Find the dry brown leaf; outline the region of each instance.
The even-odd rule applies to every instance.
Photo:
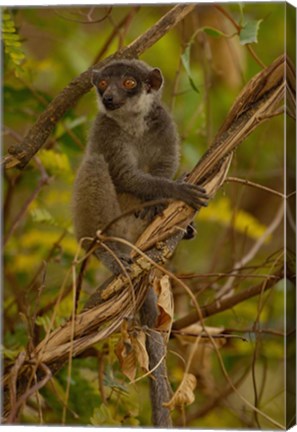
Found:
[[[195,399],[194,391],[197,383],[196,377],[193,374],[187,373],[184,376],[182,381],[179,387],[169,402],[163,404],[163,406],[168,408],[172,410],[177,407],[180,407],[185,405],[189,405],[193,403]]]
[[[120,363],[122,373],[128,377],[132,381],[134,381],[136,374],[138,365],[147,372],[149,371],[149,358],[146,350],[145,341],[146,337],[145,333],[141,330],[134,330],[132,329],[129,333],[128,324],[126,320],[123,323],[121,331],[121,338],[118,343],[115,349],[116,354]]]
[[[147,372],[149,371],[149,357],[147,352],[145,343],[146,341],[146,336],[144,332],[142,331],[138,331],[136,336],[137,337],[133,336],[132,341],[132,345],[135,351],[136,358],[139,366]]]
[[[157,302],[159,310],[159,314],[157,323],[156,328],[165,332],[170,333],[171,328],[173,320],[174,307],[170,281],[168,275],[165,275],[159,279],[157,277],[155,280],[154,287],[155,291],[158,296],[158,300]]]
[[[136,360],[135,355],[129,333],[128,328],[128,321],[124,319],[121,328],[121,338],[118,343],[115,349],[115,352],[118,358],[122,372],[125,375],[132,381],[136,375]]]
[[[128,377],[131,381],[133,381],[136,375],[136,367],[135,354],[132,350],[130,351],[128,347],[121,341],[120,341],[116,347],[115,352],[119,360],[121,368],[122,373]]]
[[[181,345],[186,345],[195,343],[197,337],[202,335],[207,337],[201,337],[199,344],[209,344],[213,347],[213,344],[208,336],[208,335],[212,336],[216,336],[220,334],[224,331],[224,327],[215,327],[203,326],[197,323],[184,328],[182,331],[175,335],[176,339],[180,342]],[[226,343],[226,338],[222,337],[223,338],[218,338],[212,339],[218,348],[219,348]]]

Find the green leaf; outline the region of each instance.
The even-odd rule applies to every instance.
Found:
[[[190,45],[187,45],[187,46],[184,51],[184,52],[181,57],[183,65],[188,75],[191,75],[190,64]]]
[[[182,62],[187,74],[190,84],[194,91],[195,91],[198,93],[200,93],[192,77],[190,65],[190,56],[191,44],[188,44],[186,47],[184,52],[181,57]]]
[[[244,10],[245,4],[243,2],[239,2],[238,4],[240,12],[240,25],[243,26],[244,26],[244,21],[245,23],[244,16]]]
[[[5,26],[4,26],[2,30],[4,34],[3,36],[3,40],[5,41],[6,33],[15,33],[15,28],[13,26],[7,25]]]
[[[4,12],[2,18],[2,37],[5,49],[5,53],[6,53],[10,61],[10,63],[13,67],[15,75],[18,76],[24,71],[22,65],[23,61],[25,60],[25,56],[22,50],[20,38],[18,34],[11,14],[7,12]]]
[[[7,45],[5,46],[16,47],[20,47],[21,45],[22,44],[18,41],[12,39],[8,39],[6,38],[5,44]],[[16,36],[12,34],[10,35],[8,36]],[[23,56],[24,58],[24,55]]]
[[[41,327],[46,331],[48,331],[50,329],[51,323],[51,319],[47,316],[37,316],[35,320],[35,324]]]
[[[219,30],[215,28],[211,27],[203,27],[203,32],[207,34],[209,36],[217,38],[224,36],[228,36],[226,34]]]
[[[2,16],[3,21],[7,21],[11,20],[11,17],[9,13],[8,12],[4,12]]]
[[[195,83],[193,79],[191,79],[193,78],[189,76],[189,81],[192,88],[195,92],[200,93],[200,92]]]
[[[42,223],[46,223],[52,225],[56,225],[56,222],[52,215],[49,212],[49,211],[44,208],[42,208],[38,207],[40,208],[35,208],[30,211],[31,216],[34,222]]]
[[[6,41],[10,40],[19,41],[19,35],[15,34],[8,33],[10,34],[5,34],[5,39]]]
[[[93,426],[100,426],[104,425],[113,426],[119,426],[120,422],[120,421],[115,419],[115,416],[111,409],[107,406],[103,404],[101,404],[99,408],[95,408],[93,414],[93,415],[90,420],[90,421]]]
[[[8,349],[2,346],[1,349],[0,347],[2,353],[4,357],[10,360],[16,360],[17,357],[19,353],[19,350],[16,350]]]
[[[59,153],[53,150],[48,150],[44,149],[39,152],[39,157],[41,161],[45,168],[49,173],[64,179],[68,178],[70,180],[73,174],[71,169],[70,162],[68,156],[64,153]]]
[[[13,46],[11,50],[10,48],[10,55],[13,59],[17,60],[21,60],[25,57],[23,53],[19,51],[16,51],[16,50]]]
[[[251,43],[257,43],[258,41],[258,34],[260,25],[263,20],[262,19],[260,20],[250,20],[246,22],[241,30],[239,35],[240,37],[240,43],[241,45],[245,45]]]

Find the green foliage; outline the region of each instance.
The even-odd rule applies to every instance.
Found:
[[[188,44],[187,45],[184,51],[184,52],[181,57],[182,62],[187,74],[190,84],[192,88],[195,92],[199,93],[199,90],[194,81],[192,77],[191,67],[190,64],[190,60],[191,46],[192,42]]]
[[[41,223],[45,223],[51,225],[56,225],[57,227],[57,223],[50,213],[44,208],[34,208],[31,210],[31,214],[33,222]]]
[[[90,421],[93,426],[131,426],[135,427],[140,426],[139,420],[137,419],[138,415],[138,404],[131,397],[130,395],[124,397],[124,401],[122,396],[121,398],[121,402],[125,408],[122,413],[118,413],[114,406],[110,405],[101,404],[98,409],[96,407]]]
[[[38,155],[44,167],[50,175],[54,175],[56,177],[61,177],[65,180],[69,181],[69,182],[73,181],[73,175],[68,156],[64,153],[59,153],[53,150],[41,150]]]
[[[202,28],[203,32],[207,34],[209,36],[217,38],[224,36],[222,37],[229,37],[225,33],[213,27],[206,27],[206,26]]]
[[[95,408],[93,415],[90,420],[92,425],[95,426],[107,426],[105,425],[112,426],[119,426],[119,421],[115,419],[114,420],[114,415],[111,411],[111,408],[103,404],[98,408]]]
[[[35,323],[36,325],[41,327],[43,328],[45,332],[49,331],[51,327],[51,322],[50,317],[46,316],[40,316],[36,318]]]
[[[25,59],[25,55],[22,49],[20,37],[16,29],[11,13],[5,8],[2,14],[2,37],[4,45],[5,54],[7,55],[16,75],[20,75],[23,70],[22,65]]]
[[[5,332],[3,342],[3,355],[9,359],[14,359],[14,361],[21,350],[25,349],[28,339],[27,328],[23,324],[23,322],[18,322],[14,328],[14,332],[7,331]]]
[[[28,88],[22,87],[17,87],[11,83],[3,86],[3,102],[5,106],[4,117],[5,121],[12,124],[16,121],[21,122],[27,121],[31,122],[35,121],[36,117],[36,113],[42,112],[44,108],[44,104],[38,99],[33,97],[31,92]]]
[[[259,20],[252,20],[246,21],[243,25],[239,35],[240,37],[240,42],[243,46],[244,45],[252,43],[257,43],[258,41],[258,36],[260,25],[263,20]]]
[[[68,408],[66,418],[66,424],[73,425],[89,425],[92,414],[94,410],[100,403],[100,397],[96,385],[96,376],[93,372],[91,377],[87,372],[97,364],[91,359],[77,360],[72,362],[72,370],[70,384],[70,392],[69,399],[67,404]],[[46,398],[48,407],[44,412],[45,420],[46,424],[56,424],[62,421],[63,402],[66,398],[67,368],[63,368],[57,375],[54,380],[54,393],[51,389],[51,385],[42,390],[42,395]],[[87,371],[85,368],[86,364],[88,367]]]

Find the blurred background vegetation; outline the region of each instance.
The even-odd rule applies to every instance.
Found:
[[[71,265],[78,246],[73,235],[71,217],[71,197],[73,180],[84,149],[91,123],[97,111],[96,93],[92,90],[77,103],[56,126],[46,144],[23,172],[13,169],[4,171],[3,193],[4,237],[3,351],[6,362],[13,362],[21,350],[29,350],[43,338],[55,309],[55,327],[70,316],[73,305],[71,290]],[[207,149],[244,84],[262,68],[261,63],[267,65],[284,52],[285,3],[199,5],[184,21],[140,57],[162,70],[165,78],[164,100],[175,118],[182,140],[180,174],[189,171]],[[20,142],[50,101],[74,78],[94,63],[133,41],[171,8],[164,6],[67,7],[24,7],[3,10],[4,69],[3,74],[3,154],[12,143]],[[282,198],[261,188],[248,186],[229,180],[206,209],[202,209],[196,218],[197,235],[195,239],[180,244],[169,267],[178,275],[182,275],[197,297],[200,305],[208,304],[224,294],[230,295],[266,281],[266,276],[274,273],[283,260],[283,240]],[[73,361],[69,398],[66,394],[67,367],[62,370],[35,396],[30,399],[22,411],[19,422],[29,424],[110,425],[150,426],[150,411],[146,378],[133,385],[121,374],[114,349],[118,336],[114,336]],[[284,424],[284,282],[280,281],[264,294],[246,301],[206,320],[206,324],[230,335],[220,338],[220,350],[228,374],[243,396],[277,422]],[[244,403],[225,381],[216,353],[206,340],[201,346],[192,370],[198,381],[194,403],[183,412],[186,426],[205,428],[269,428],[276,427]],[[251,181],[282,193],[284,189],[284,117],[278,116],[263,124],[236,151],[228,176]],[[186,358],[185,350],[175,339],[169,343],[168,366],[171,384],[175,389],[182,379]],[[89,265],[84,281],[81,305],[109,273],[95,259]],[[191,311],[191,302],[187,294],[174,286],[176,319]],[[244,263],[233,280],[229,278],[233,268],[244,257]],[[176,424],[182,426],[181,412],[173,412]],[[244,27],[247,34],[239,33],[235,25]],[[62,421],[65,402],[67,416]]]

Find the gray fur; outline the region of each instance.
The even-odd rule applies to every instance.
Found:
[[[175,125],[170,115],[160,101],[161,90],[163,81],[160,71],[149,66],[139,60],[121,60],[112,62],[98,71],[94,71],[93,82],[96,86],[102,77],[110,83],[104,93],[98,91],[101,110],[94,122],[90,135],[86,152],[76,177],[73,198],[74,227],[77,238],[94,237],[98,229],[102,229],[116,217],[139,204],[150,200],[166,198],[179,199],[196,208],[202,204],[199,198],[204,196],[201,188],[181,182],[176,182],[172,180],[178,166],[179,154],[179,140]],[[122,237],[134,243],[150,221],[148,217],[141,219],[134,215],[129,215],[112,225],[107,235]],[[98,248],[96,254],[114,274],[120,271],[119,266],[109,254]],[[114,242],[106,243],[125,263],[130,251],[129,248]],[[133,76],[138,84],[132,95],[122,89],[121,82],[124,76]],[[110,109],[104,105],[104,97],[107,93],[121,107]],[[90,243],[85,242],[85,248]]]

